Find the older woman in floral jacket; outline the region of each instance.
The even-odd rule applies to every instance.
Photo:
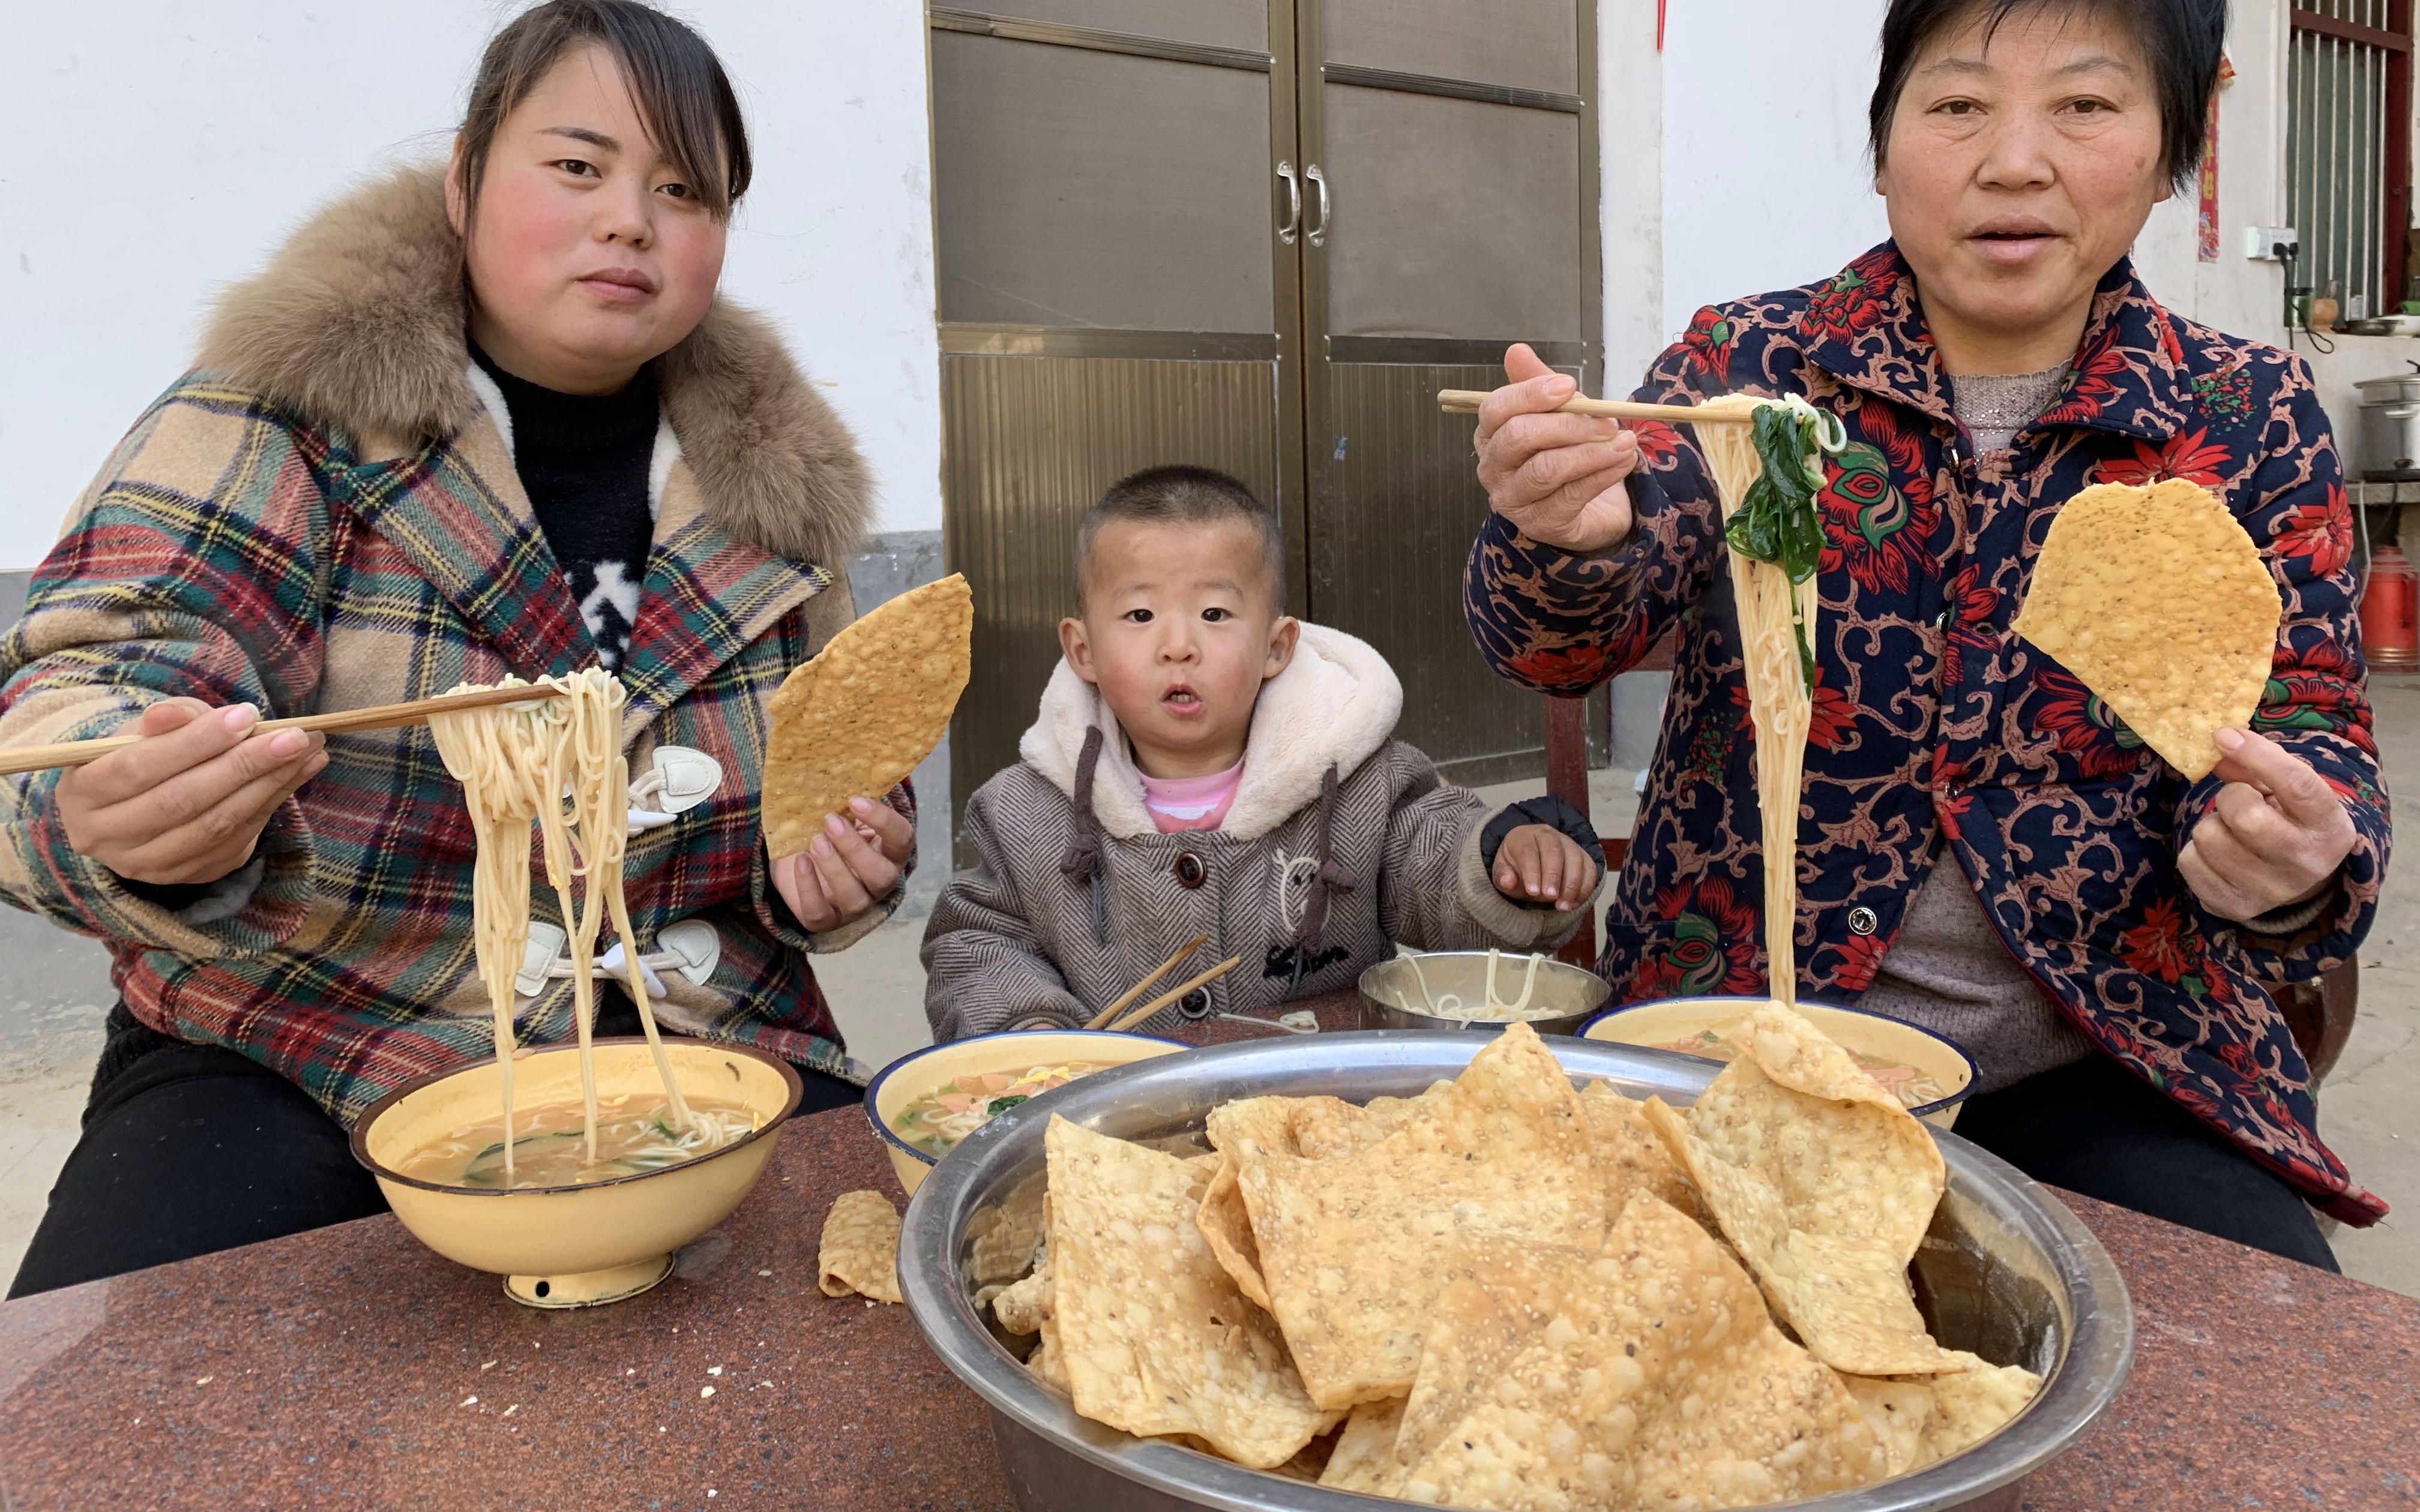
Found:
[[[1638,393],[1679,404],[1733,392],[1804,395],[1845,424],[1850,445],[1826,462],[1815,704],[1800,811],[1799,991],[1924,1022],[1970,1045],[1981,1073],[1959,1129],[2042,1178],[2317,1264],[2334,1263],[2303,1199],[2358,1225],[2384,1211],[2319,1140],[2307,1071],[2263,981],[2305,979],[2350,955],[2370,924],[2390,840],[2352,614],[2349,515],[2336,455],[2306,366],[2284,351],[2195,326],[2161,309],[2123,258],[2152,204],[2194,162],[2224,20],[2217,3],[2139,6],[1895,0],[1886,19],[1874,115],[1877,176],[1896,237],[1823,283],[1702,310]],[[1481,648],[1508,677],[1574,696],[1631,666],[1675,623],[1681,645],[1668,715],[1600,966],[1623,998],[1765,990],[1757,911],[1761,873],[1739,635],[1713,487],[1690,436],[1551,413],[1572,389],[1517,347],[1480,422],[1481,472],[1495,506],[1469,561],[1466,609]],[[2264,554],[2285,599],[2272,678],[2251,732],[2223,733],[2218,772],[2186,782],[2068,671],[2011,631],[2039,548],[2062,501],[2086,484],[2195,480],[2225,500]]]

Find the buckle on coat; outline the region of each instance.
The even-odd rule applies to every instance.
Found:
[[[701,750],[676,746],[658,746],[652,753],[648,770],[631,780],[628,791],[628,836],[673,824],[677,815],[711,797],[722,785],[723,772],[718,761]]]

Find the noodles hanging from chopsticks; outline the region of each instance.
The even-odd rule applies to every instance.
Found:
[[[627,837],[628,766],[619,737],[626,690],[610,673],[594,669],[546,680],[565,696],[435,716],[429,721],[447,772],[462,782],[477,844],[473,872],[473,929],[475,967],[489,995],[502,1086],[505,1181],[513,1180],[513,981],[522,967],[530,928],[529,824],[538,824],[549,883],[557,891],[571,960],[586,1143],[595,1159],[598,1104],[592,1049],[595,995],[593,955],[603,918],[609,912],[623,947],[629,990],[678,1128],[692,1122],[655,1023],[623,890],[622,865]]]
[[[1744,671],[1755,736],[1756,779],[1762,843],[1764,918],[1770,993],[1783,1004],[1795,1004],[1796,839],[1806,743],[1811,721],[1813,655],[1819,601],[1811,557],[1806,558],[1800,581],[1782,562],[1763,560],[1739,548],[1738,534],[1726,531],[1732,547],[1727,553],[1744,648]],[[1766,473],[1757,437],[1763,424],[1712,424],[1695,426],[1699,445],[1717,492],[1727,528],[1750,499],[1750,491]],[[1781,409],[1794,431],[1804,416],[1813,416],[1812,439],[1817,447],[1836,451],[1844,440],[1837,418],[1823,414],[1795,395],[1784,404],[1738,394],[1709,400],[1701,409],[1729,410]],[[1804,463],[1821,486],[1820,468],[1810,460]]]

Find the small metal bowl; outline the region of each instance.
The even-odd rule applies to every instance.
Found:
[[[1512,1021],[1479,1019],[1419,1011],[1404,1005],[1453,997],[1470,1005],[1486,1002],[1489,951],[1430,952],[1398,957],[1369,968],[1359,977],[1360,1027],[1367,1029],[1404,1029],[1500,1032]],[[1577,1035],[1587,1020],[1608,1001],[1611,986],[1593,972],[1549,958],[1537,959],[1535,984],[1521,1020],[1542,1035]],[[1497,998],[1518,997],[1531,969],[1530,957],[1500,952],[1495,968]]]

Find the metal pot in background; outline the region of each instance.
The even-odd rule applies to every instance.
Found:
[[[2361,393],[2359,475],[2368,481],[2420,481],[2420,363],[2414,363],[2410,374],[2364,380],[2354,385]]]

